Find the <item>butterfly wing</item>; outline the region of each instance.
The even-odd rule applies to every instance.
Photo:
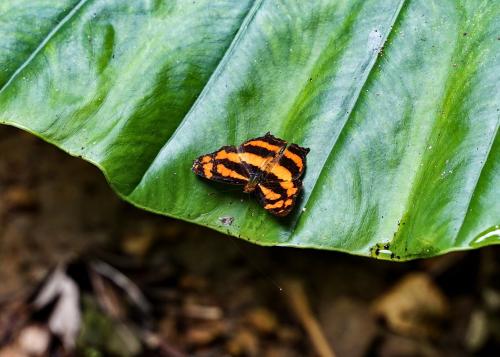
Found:
[[[301,147],[295,144],[291,144],[285,149],[281,153],[271,165],[266,168],[266,172],[258,186],[257,194],[261,205],[272,214],[279,216],[285,216],[289,214],[294,207],[298,196],[302,187],[301,177],[304,172],[306,164],[306,159],[309,149]]]
[[[298,179],[303,175],[306,165],[306,157],[310,150],[310,149],[301,147],[295,144],[290,144],[286,149],[278,160],[277,165],[274,169],[276,172],[283,171],[282,177],[278,177],[278,180],[286,181],[290,181]]]
[[[269,133],[264,136],[248,140],[238,147],[238,151],[241,161],[252,178],[258,178],[264,176],[267,169],[277,157],[279,157],[285,149],[287,142],[275,137]]]
[[[232,146],[225,146],[220,149],[212,153],[200,156],[199,158],[195,160],[192,167],[192,171],[196,174],[210,180],[223,183],[237,185],[245,185],[249,180],[249,173],[241,161],[236,147]]]
[[[300,179],[289,181],[264,181],[258,184],[256,190],[259,202],[263,207],[265,209],[272,214],[278,216],[285,216],[289,214],[294,207],[302,186],[302,183]]]

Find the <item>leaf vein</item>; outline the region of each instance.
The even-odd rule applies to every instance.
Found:
[[[460,224],[455,237],[455,242],[459,237],[464,225],[466,220],[469,213],[469,209],[472,202],[482,175],[487,162],[490,159],[493,146],[495,142],[498,138],[498,130],[500,126],[500,117],[497,121],[496,127],[488,146],[488,148],[485,154],[485,159],[481,166],[473,187],[469,195],[466,208],[464,214],[462,221]]]
[[[4,92],[7,87],[11,85],[19,75],[45,47],[50,41],[68,21],[70,21],[74,16],[89,0],[80,0],[71,9],[68,13],[45,37],[35,49],[21,65],[17,68],[9,79],[5,83],[0,89],[0,95]]]
[[[326,166],[326,164],[332,155],[335,147],[342,133],[345,129],[350,118],[352,118],[353,113],[359,101],[363,89],[367,84],[370,77],[377,63],[380,58],[378,49],[383,47],[393,32],[394,27],[400,17],[401,12],[407,0],[401,0],[395,10],[390,23],[389,29],[380,43],[380,47],[373,50],[372,55],[368,63],[366,63],[367,70],[361,84],[358,89],[351,97],[351,103],[345,117],[344,122],[336,137],[334,137],[330,145],[330,152],[325,158],[321,166],[321,169],[307,198],[302,206],[307,207],[310,198],[318,187],[317,184]],[[292,227],[289,232],[289,238],[293,235],[296,228],[303,214],[302,210],[295,220]]]
[[[243,19],[240,26],[236,32],[235,36],[211,75],[193,104],[192,105],[189,110],[184,116],[176,129],[157,153],[144,172],[133,189],[129,192],[127,196],[132,196],[140,185],[141,185],[149,170],[160,154],[172,141],[186,123],[192,113],[200,101],[205,97],[213,82],[224,69],[227,62],[228,62],[246,30],[254,18],[257,12],[265,0],[254,0],[254,1],[250,9]]]

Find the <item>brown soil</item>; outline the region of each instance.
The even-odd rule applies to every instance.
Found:
[[[91,355],[252,356],[313,356],[320,355],[355,356],[444,356],[499,355],[500,339],[500,250],[496,247],[407,263],[393,263],[329,252],[283,248],[260,247],[192,225],[141,211],[117,198],[96,168],[14,128],[0,126],[0,356],[24,356],[28,347],[41,346],[35,352]],[[82,315],[75,349],[58,339],[49,327],[50,315],[37,315],[32,306],[36,289],[57,266],[66,271],[77,284],[82,294],[78,301]],[[132,280],[152,306],[152,310],[136,308],[127,296],[131,288],[117,288],[117,278],[88,281],[80,271],[88,271],[95,261],[107,263]],[[48,338],[50,347],[43,347]]]

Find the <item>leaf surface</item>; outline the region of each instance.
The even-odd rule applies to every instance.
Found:
[[[260,244],[320,248],[398,260],[423,257],[500,242],[500,24],[500,2],[455,0],[325,0],[321,1],[207,0],[188,1],[6,0],[0,3],[0,122],[20,127],[99,167],[120,196],[141,208],[207,226]],[[200,180],[190,170],[194,158],[225,145],[234,145],[267,132],[310,149],[303,194],[294,213],[286,219],[274,218],[262,210],[254,199],[236,191]]]

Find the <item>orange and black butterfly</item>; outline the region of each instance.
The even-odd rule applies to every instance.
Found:
[[[213,181],[244,186],[243,191],[248,193],[255,192],[261,205],[268,211],[277,216],[286,216],[291,212],[302,187],[301,177],[306,165],[306,159],[309,149],[301,147],[296,144],[291,144],[268,133],[264,136],[248,140],[238,147],[232,146],[225,146],[212,153],[201,156],[195,160],[192,169],[195,174]]]

